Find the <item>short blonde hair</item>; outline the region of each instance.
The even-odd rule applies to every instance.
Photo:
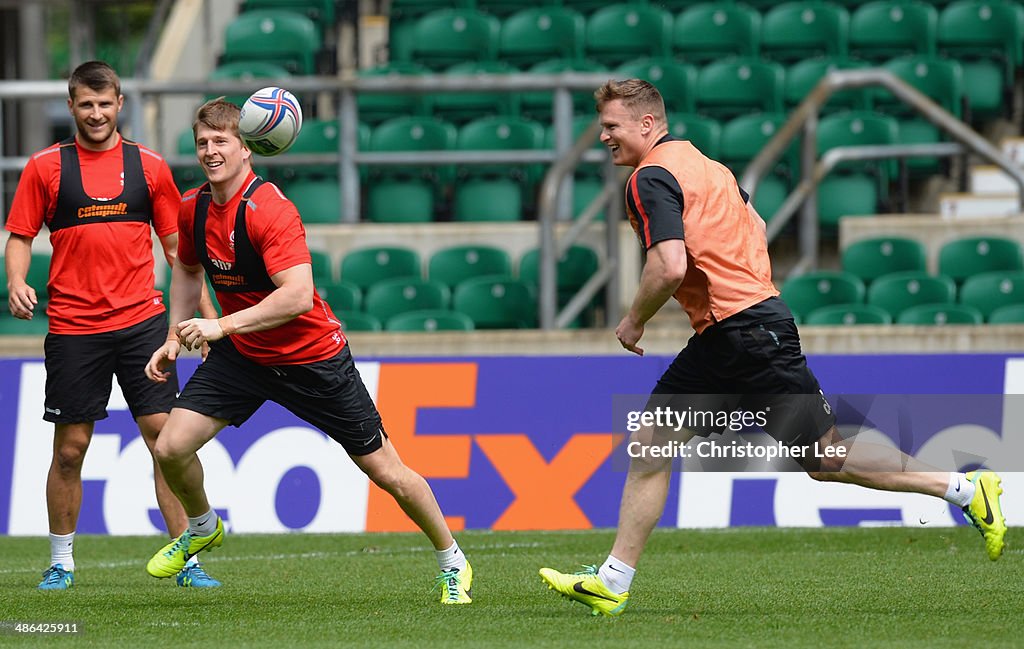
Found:
[[[229,132],[240,138],[238,127],[239,123],[240,108],[222,96],[208,101],[201,106],[197,111],[192,125],[194,138],[198,130],[201,125],[217,131]]]
[[[623,80],[610,80],[596,90],[594,94],[597,112],[601,111],[606,104],[615,100],[621,100],[625,107],[636,120],[648,113],[661,123],[667,123],[667,117],[663,98],[657,88],[652,84],[644,80],[634,78]]]

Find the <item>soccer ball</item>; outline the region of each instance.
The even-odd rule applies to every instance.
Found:
[[[255,92],[247,99],[242,108],[239,119],[239,133],[246,146],[255,154],[266,156],[274,156],[287,151],[297,138],[302,126],[302,113],[300,104],[293,94],[286,90],[278,87],[266,87]]]

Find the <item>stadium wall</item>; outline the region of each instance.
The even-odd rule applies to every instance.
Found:
[[[382,412],[387,430],[406,462],[427,477],[454,529],[577,529],[614,526],[623,479],[622,446],[614,443],[625,427],[616,400],[627,394],[641,399],[671,360],[671,355],[449,355],[408,357],[364,355],[356,348],[361,374]],[[1021,398],[1006,395],[1024,394],[1024,355],[1000,353],[942,354],[875,354],[853,355],[817,354],[809,358],[842,424],[867,429],[861,434],[900,448],[944,469],[985,464],[1003,472],[1006,492],[1020,494],[1024,485],[1014,463],[1024,457],[1024,433],[1020,431]],[[242,429],[228,428],[202,451],[211,501],[235,532],[284,532],[405,531],[413,528],[391,500],[359,474],[338,445],[275,404],[266,404]],[[662,525],[683,527],[961,524],[955,512],[935,499],[813,482],[801,473],[780,471],[785,465],[763,461],[723,470],[674,472]],[[41,420],[45,373],[40,357],[0,360],[0,407],[9,414],[0,421],[0,535],[46,535],[44,488],[53,428]],[[151,463],[115,383],[108,418],[99,422],[83,471],[84,495],[78,532],[102,534],[156,534],[162,526],[152,493]],[[1003,506],[1010,525],[1024,519],[1021,498],[1008,497]],[[199,361],[190,357],[179,362],[183,377],[191,373]]]

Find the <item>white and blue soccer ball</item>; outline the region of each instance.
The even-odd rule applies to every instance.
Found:
[[[272,156],[280,154],[288,150],[298,137],[303,122],[301,105],[292,93],[279,87],[266,87],[255,92],[246,101],[241,110],[239,121],[239,134],[246,145],[253,153],[264,156]]]

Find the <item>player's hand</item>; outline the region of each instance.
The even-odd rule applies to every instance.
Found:
[[[11,286],[9,296],[9,307],[11,314],[18,318],[25,319],[32,319],[34,308],[38,302],[35,290],[30,286],[26,284],[18,286]]]
[[[176,324],[178,340],[186,349],[193,350],[200,349],[204,343],[210,343],[224,338],[225,334],[218,319],[193,318]]]
[[[618,325],[615,331],[616,336],[623,348],[640,356],[644,356],[644,349],[636,345],[644,334],[644,324],[634,320],[627,314]]]
[[[167,341],[158,349],[154,352],[145,368],[145,375],[152,381],[159,383],[165,382],[173,375],[167,368],[172,367],[180,350],[180,343],[176,340],[172,339]]]

